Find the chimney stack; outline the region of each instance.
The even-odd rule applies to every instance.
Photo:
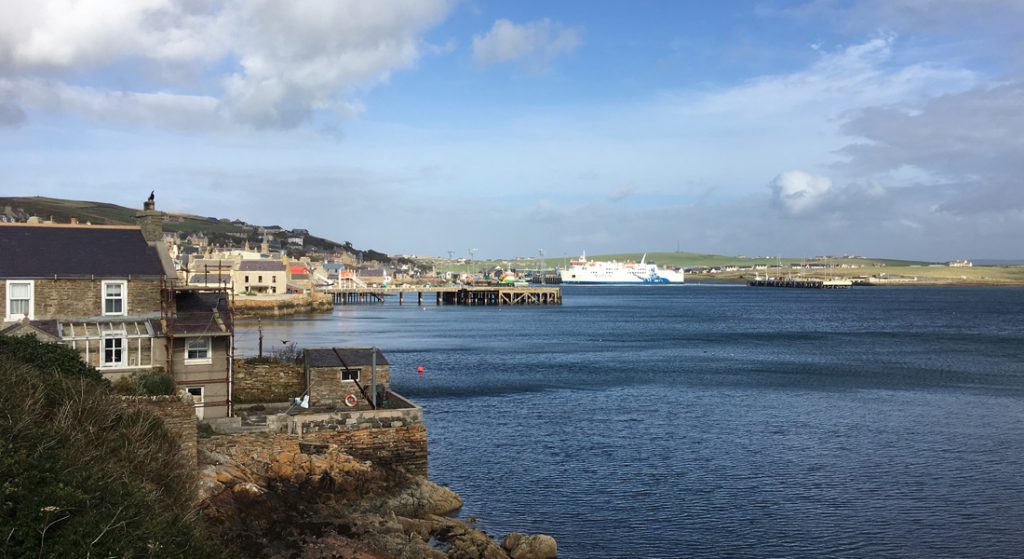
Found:
[[[148,199],[144,202],[144,206],[142,211],[136,213],[135,217],[142,230],[143,235],[146,241],[150,243],[155,243],[162,240],[162,220],[161,213],[155,210],[155,197],[152,192]]]

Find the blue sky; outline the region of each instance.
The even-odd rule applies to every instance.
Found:
[[[754,255],[855,254],[929,259],[1022,257],[1019,241],[1024,232],[1024,3],[1014,0],[923,0],[703,2],[494,2],[443,0],[316,1],[104,0],[0,0],[0,195],[41,195],[138,205],[155,188],[159,209],[311,229],[315,234],[394,254],[465,255],[473,247],[481,257],[547,255],[675,250]]]

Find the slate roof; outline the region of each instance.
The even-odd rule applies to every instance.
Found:
[[[194,274],[190,277],[189,282],[195,284],[227,284],[231,283],[231,276],[226,274],[217,274],[212,273],[208,274]]]
[[[53,339],[60,340],[57,320],[42,320],[32,321],[24,320],[20,322],[14,322],[6,326],[0,326],[0,334],[9,335],[24,335],[28,333],[33,329],[49,336]]]
[[[268,260],[242,260],[239,269],[241,271],[285,271],[286,269],[285,265],[280,261]]]
[[[331,367],[342,367],[342,363],[336,354],[335,349],[348,367],[371,367],[372,348],[336,348],[332,349],[308,349],[307,357],[309,366],[314,368]],[[377,349],[376,362],[378,366],[385,366],[389,364],[381,351]]]
[[[0,278],[91,277],[163,276],[164,272],[157,250],[146,242],[140,229],[104,227],[5,224],[0,226]]]
[[[176,312],[173,331],[175,335],[201,334],[206,335],[229,335],[231,327],[231,315],[229,311],[229,305],[226,293],[198,292],[185,290],[175,292],[175,304]]]

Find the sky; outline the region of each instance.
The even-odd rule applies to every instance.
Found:
[[[695,1],[256,0],[0,0],[0,196],[44,196],[100,201],[136,207],[155,189],[158,209],[309,229],[315,235],[393,254],[499,258],[677,250],[734,255],[854,255],[922,259],[1022,259],[1024,250],[1024,3],[1019,0]]]

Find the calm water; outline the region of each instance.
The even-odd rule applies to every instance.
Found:
[[[563,307],[471,308],[398,305],[337,307],[334,314],[281,320],[264,326],[268,347],[286,338],[303,346],[378,345],[391,360],[394,389],[424,405],[428,428],[431,478],[458,491],[467,503],[461,515],[478,517],[481,528],[500,536],[512,530],[554,534],[563,557],[1020,557],[1024,552],[1024,288],[857,288],[843,292],[690,285],[678,287],[566,287]],[[242,327],[239,346],[254,353],[256,332]]]

